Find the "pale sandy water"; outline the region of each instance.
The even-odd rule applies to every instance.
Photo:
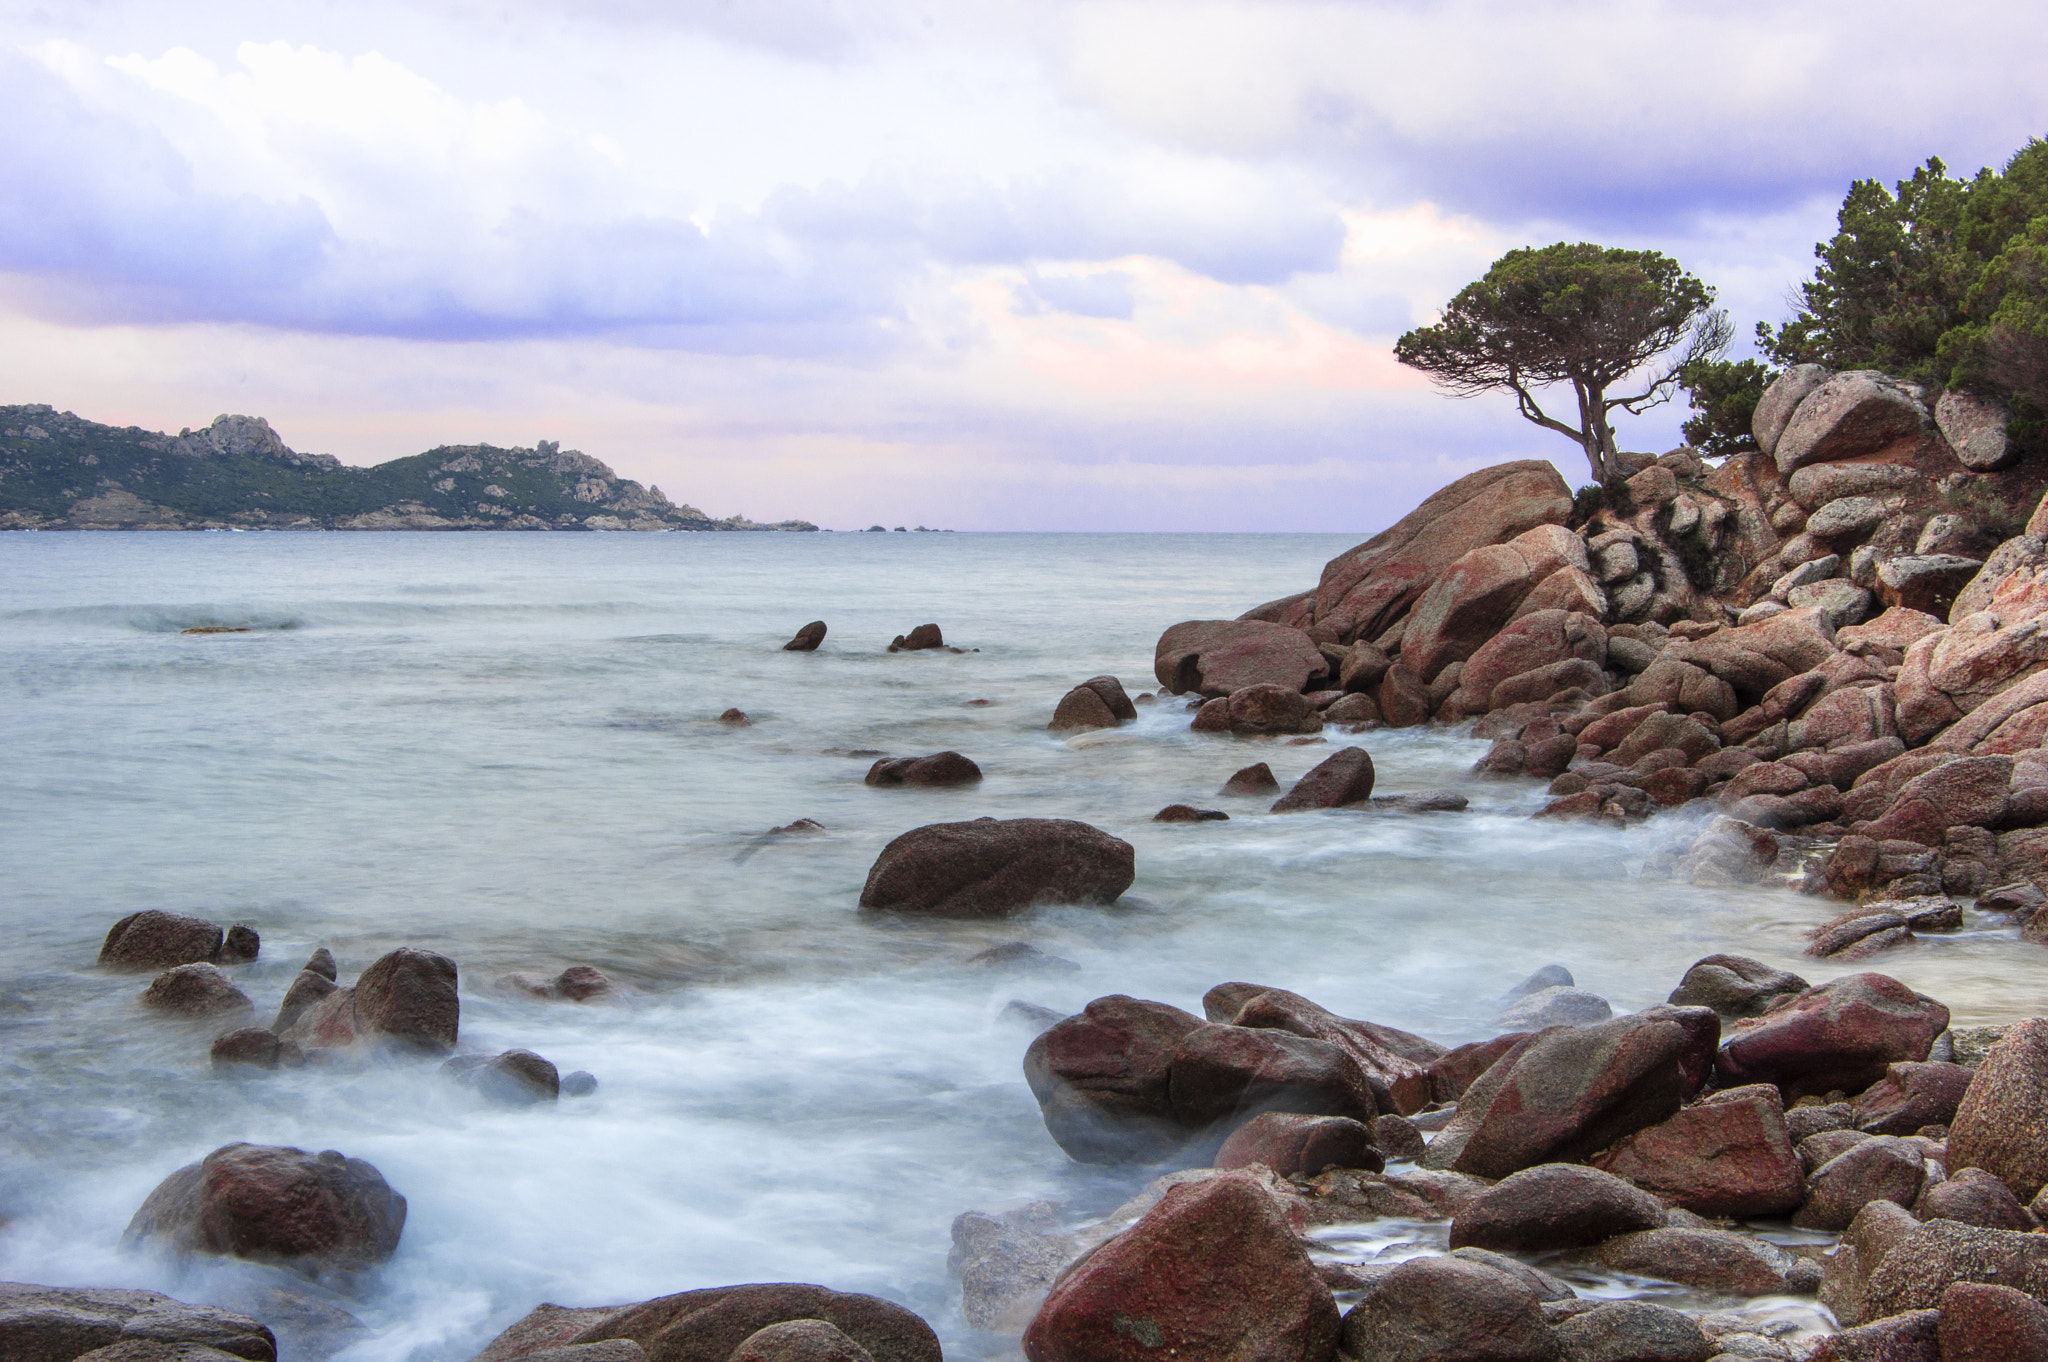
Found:
[[[1112,991],[1198,1008],[1202,991],[1227,978],[1283,984],[1336,1009],[1456,1042],[1483,1036],[1498,992],[1551,960],[1625,1010],[1658,1002],[1700,954],[1735,949],[1822,979],[1846,972],[1798,956],[1828,906],[1781,889],[1705,890],[1636,878],[1671,823],[1625,832],[1527,822],[1541,786],[1465,779],[1483,744],[1441,733],[1362,734],[1386,792],[1450,785],[1474,800],[1465,815],[1264,814],[1264,802],[1213,796],[1232,769],[1262,759],[1289,781],[1333,748],[1192,735],[1178,702],[1146,709],[1133,727],[1061,741],[1043,726],[1065,688],[1100,671],[1146,687],[1157,633],[1179,618],[1224,616],[1308,585],[1349,539],[1335,536],[745,535],[13,535],[0,536],[0,860],[9,948],[0,964],[0,1055],[9,1088],[0,1140],[0,1278],[207,1293],[215,1276],[124,1251],[120,1231],[151,1186],[176,1167],[234,1139],[336,1149],[373,1161],[412,1203],[401,1252],[355,1311],[378,1330],[352,1359],[462,1359],[539,1300],[597,1305],[738,1280],[807,1280],[888,1295],[925,1314],[961,1356],[1004,1350],[966,1327],[944,1262],[954,1214],[1055,1196],[1082,1212],[1119,1201],[1143,1176],[1072,1166],[1044,1134],[1018,1068],[1029,1035],[998,1018],[1016,996],[1066,1011]],[[543,1110],[492,1110],[420,1066],[219,1081],[207,1070],[204,1038],[140,1012],[141,979],[90,969],[106,927],[145,906],[253,923],[264,936],[262,960],[236,972],[266,1018],[306,954],[327,944],[348,976],[396,944],[443,950],[462,966],[465,1048],[527,1047],[601,1079],[597,1095]],[[854,906],[873,855],[907,827],[982,814],[1081,817],[1137,846],[1138,881],[1119,908],[1053,910],[994,925],[872,920]],[[1877,962],[1977,1023],[2043,1012],[2046,954],[1975,918],[1970,931]],[[859,748],[915,755],[951,747],[981,762],[988,779],[966,791],[873,791]],[[493,986],[505,972],[594,964],[628,987],[603,1005],[544,1004]],[[1002,974],[963,965],[973,951],[1014,939],[1076,963],[1073,973]],[[971,654],[886,655],[887,639],[929,619]],[[1152,825],[1152,812],[1178,801],[1229,809],[1229,824]],[[816,655],[778,651],[797,625],[823,616],[832,632]],[[762,840],[762,831],[804,816],[826,824],[823,837]],[[248,634],[181,636],[205,623],[256,625]],[[735,704],[756,721],[736,731],[714,721]]]

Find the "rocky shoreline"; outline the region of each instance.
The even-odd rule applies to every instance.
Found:
[[[1945,1004],[1882,972],[1851,973],[1817,984],[1738,954],[1710,954],[1682,974],[1665,1003],[1624,1015],[1553,965],[1500,998],[1490,1037],[1457,1045],[1334,1012],[1284,988],[1219,981],[1193,1009],[1112,993],[1071,1016],[1019,1001],[1004,1015],[1032,1035],[1019,1060],[1049,1136],[1071,1159],[1154,1181],[1107,1217],[1057,1203],[966,1211],[953,1222],[950,1263],[969,1325],[1032,1362],[1514,1362],[2048,1359],[2048,1019],[1959,1029]],[[1053,701],[1049,731],[1071,739],[1182,702],[1203,741],[1318,744],[1331,732],[1355,736],[1284,791],[1263,762],[1246,765],[1218,793],[1271,798],[1273,815],[1432,818],[1465,806],[1455,791],[1376,792],[1371,733],[1438,722],[1493,740],[1478,775],[1551,784],[1538,819],[1701,827],[1646,871],[1709,885],[1793,883],[1844,908],[1811,942],[1832,968],[1960,927],[1966,905],[2048,930],[2048,757],[2035,758],[2048,727],[2048,478],[1888,379],[1793,370],[1758,406],[1758,452],[1713,466],[1689,450],[1637,461],[1626,485],[1574,495],[1546,463],[1515,463],[1471,474],[1327,568],[1318,587],[1229,619],[1174,624],[1157,642],[1154,694],[1092,676]],[[328,1356],[363,1341],[347,1303],[389,1263],[406,1227],[405,1192],[347,1153],[232,1143],[167,1176],[128,1227],[138,1250],[246,1262],[262,1290],[197,1306],[148,1292],[0,1286],[0,1355],[62,1362],[210,1362]],[[325,949],[306,962],[265,1027],[233,973],[261,950],[253,931],[157,912],[112,924],[99,967],[150,975],[142,1007],[205,1038],[214,1070],[256,1082],[282,1067],[430,1065],[480,1102],[530,1107],[592,1090],[527,1050],[464,1052],[455,961],[401,944],[347,983]],[[900,1304],[805,1283],[750,1283],[601,1307],[537,1305],[478,1354],[475,1362],[939,1362],[937,1334]],[[1074,819],[1020,816],[912,826],[880,850],[858,897],[865,913],[999,920],[1041,904],[1113,904],[1140,871],[1131,843]],[[871,758],[872,798],[977,785],[981,765],[952,751]],[[493,985],[568,1004],[602,1004],[615,986],[594,968],[575,966]],[[925,624],[888,644],[891,653],[960,652]],[[1160,821],[1223,823],[1225,812],[1174,804]],[[817,652],[828,629],[813,621],[783,651]],[[985,954],[1058,964],[1019,941]]]

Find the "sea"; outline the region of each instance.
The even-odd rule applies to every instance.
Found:
[[[1822,981],[1855,970],[1800,955],[1831,907],[1786,883],[1706,889],[1644,872],[1705,818],[1678,812],[1626,830],[1531,820],[1543,783],[1469,776],[1486,745],[1460,729],[1337,733],[1306,743],[1191,733],[1185,698],[1161,696],[1126,727],[1068,737],[1046,727],[1062,693],[1098,673],[1148,691],[1159,632],[1305,589],[1356,537],[1327,534],[0,534],[0,1279],[160,1290],[187,1300],[248,1298],[232,1264],[166,1258],[123,1241],[129,1217],[164,1176],[232,1141],[338,1150],[373,1163],[410,1204],[397,1256],[332,1300],[365,1326],[343,1336],[345,1362],[461,1362],[536,1304],[607,1305],[740,1281],[802,1281],[889,1297],[927,1317],[954,1358],[1016,1357],[1016,1341],[972,1329],[947,1262],[953,1218],[1047,1202],[1065,1228],[1096,1220],[1162,1171],[1075,1165],[1047,1136],[1020,1070],[1032,1033],[1012,1001],[1066,1013],[1114,992],[1199,1010],[1206,989],[1233,979],[1286,987],[1338,1011],[1457,1043],[1489,1036],[1501,994],[1553,962],[1623,1012],[1661,1002],[1699,956],[1740,952]],[[155,907],[257,928],[261,957],[232,971],[265,1022],[312,950],[331,949],[346,980],[398,945],[440,951],[459,964],[464,1053],[527,1049],[598,1079],[592,1095],[519,1110],[489,1104],[427,1060],[217,1076],[205,1028],[144,1012],[145,977],[96,970],[99,942],[119,917]],[[916,826],[988,815],[1080,818],[1133,844],[1137,879],[1121,903],[968,923],[875,917],[856,906],[866,872],[887,841]],[[2042,949],[1972,911],[1964,931],[1867,962],[1948,1003],[1959,1026],[2044,1012]],[[1267,800],[1217,794],[1232,771],[1263,760],[1285,785],[1346,744],[1371,752],[1381,794],[1449,787],[1471,799],[1465,813],[1266,813]],[[866,787],[874,757],[951,750],[980,764],[981,784],[945,790]],[[617,986],[589,1003],[539,1000],[505,981],[594,965]],[[1441,1227],[1381,1225],[1330,1243],[1397,1255],[1441,1248]],[[939,623],[951,650],[890,654],[892,636]],[[1157,825],[1152,814],[1174,802],[1226,810],[1229,821]],[[971,957],[1013,941],[1051,958],[1007,969]],[[813,618],[830,628],[814,654],[780,647]],[[1611,1279],[1587,1288],[1620,1295],[1657,1288]],[[801,818],[822,833],[768,835]]]

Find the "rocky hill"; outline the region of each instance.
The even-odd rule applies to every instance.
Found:
[[[172,436],[131,427],[115,428],[38,405],[0,407],[0,529],[122,529],[685,530],[816,530],[802,520],[766,525],[740,519],[713,520],[695,507],[671,503],[659,489],[619,477],[600,459],[544,441],[534,447],[448,446],[367,468],[346,466],[333,457],[290,450],[262,418],[222,414],[209,427]]]

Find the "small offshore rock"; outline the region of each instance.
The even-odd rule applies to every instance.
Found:
[[[1113,727],[1136,719],[1136,708],[1117,677],[1104,675],[1088,679],[1073,688],[1062,698],[1048,727],[1055,730],[1078,731]]]
[[[731,727],[741,727],[750,726],[752,721],[744,711],[735,707],[729,708],[718,716],[718,722]]]
[[[890,643],[888,651],[893,652],[938,649],[946,646],[939,626],[933,622],[914,627],[907,635],[899,635]]]
[[[218,958],[225,937],[221,928],[213,923],[196,917],[159,910],[146,910],[123,917],[109,930],[96,960],[100,966],[118,970],[159,971],[190,963],[211,963]]]
[[[170,1015],[199,1019],[212,1018],[253,1010],[253,1002],[216,966],[205,962],[177,966],[157,976],[141,996],[143,1006]]]
[[[767,835],[773,836],[788,835],[809,835],[827,832],[825,825],[811,818],[799,818],[791,823],[769,829]]]
[[[1532,1031],[1554,1026],[1591,1027],[1613,1018],[1612,1006],[1603,998],[1590,992],[1570,987],[1553,987],[1543,989],[1519,999],[1496,1017],[1495,1024],[1503,1030]]]
[[[810,652],[816,650],[827,634],[827,625],[823,620],[808,623],[800,628],[792,639],[782,647],[784,651]]]
[[[987,948],[968,957],[964,964],[986,968],[1051,970],[1061,972],[1076,972],[1080,967],[1075,962],[1045,952],[1027,942],[1011,941]]]
[[[352,993],[354,1016],[358,1029],[413,1048],[430,1052],[451,1050],[459,1036],[458,972],[454,961],[437,953],[400,947],[377,960],[360,975]]]
[[[595,1076],[587,1071],[578,1070],[562,1076],[560,1082],[560,1095],[571,1097],[583,1097],[595,1092],[598,1086],[598,1081]]]
[[[315,950],[302,967],[303,971],[316,974],[331,982],[338,982],[338,969],[336,959],[326,947],[320,947]]]
[[[1731,955],[1710,955],[1692,965],[1667,1001],[1674,1006],[1708,1006],[1727,1018],[1743,1018],[1763,1015],[1777,998],[1800,995],[1810,987],[1804,979],[1750,958]]]
[[[1259,762],[1241,769],[1230,777],[1218,791],[1218,795],[1256,795],[1270,792],[1280,787],[1267,762]]]
[[[215,1069],[229,1069],[237,1066],[268,1070],[275,1070],[288,1063],[287,1053],[295,1059],[302,1059],[296,1046],[282,1040],[270,1029],[258,1027],[246,1027],[222,1035],[213,1042],[210,1053],[210,1065]]]
[[[260,951],[260,935],[252,926],[237,923],[226,930],[218,962],[224,965],[247,963],[258,958]]]
[[[1368,799],[1371,795],[1375,774],[1371,758],[1364,748],[1350,747],[1338,751],[1307,773],[1284,795],[1272,805],[1271,811],[1276,813],[1339,808]]]
[[[1032,818],[979,820],[928,825],[900,835],[885,847],[871,868],[860,898],[861,908],[956,917],[1001,916],[1040,903],[1113,903],[1136,878],[1132,845],[1075,820]]]
[[[1169,823],[1215,821],[1228,821],[1229,816],[1225,811],[1200,809],[1186,804],[1172,804],[1156,813],[1151,821]]]
[[[916,758],[885,758],[874,762],[865,778],[866,785],[882,788],[911,787],[948,787],[979,783],[984,777],[978,765],[958,752],[951,750]]]
[[[539,1055],[525,1049],[513,1049],[488,1059],[462,1057],[448,1061],[444,1067],[466,1086],[471,1087],[487,1099],[504,1105],[521,1106],[558,1100],[562,1084],[556,1066]]]

